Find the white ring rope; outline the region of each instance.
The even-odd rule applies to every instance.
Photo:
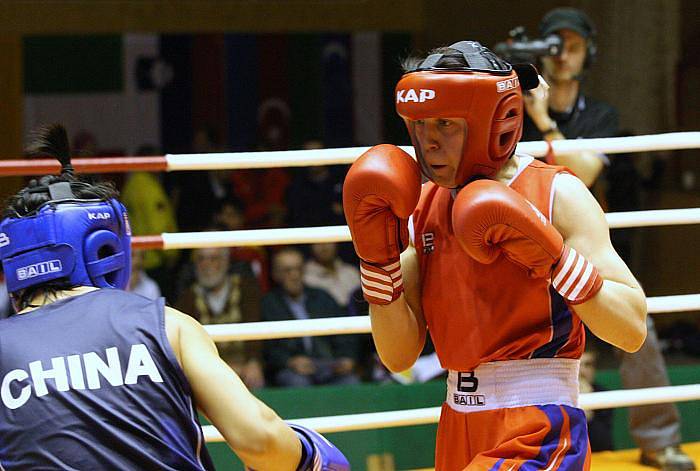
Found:
[[[352,240],[348,226],[322,226],[315,227],[226,231],[168,233],[162,233],[163,249],[182,249],[216,247],[303,244],[326,242],[343,242]],[[607,213],[606,217],[610,228],[623,228],[667,225],[700,224],[700,208],[688,208],[686,209],[677,209]]]
[[[264,229],[225,231],[166,233],[162,234],[164,249],[178,249],[216,247],[303,244],[326,242],[343,242],[352,240],[348,226],[324,226],[320,227],[286,228],[282,229]]]
[[[346,164],[353,162],[370,147],[345,148],[281,151],[191,154],[166,154],[167,171],[262,168]],[[700,148],[700,132],[681,132],[651,135],[609,138],[578,139],[568,140],[556,140],[551,142],[553,151],[563,153],[578,151],[595,151],[609,154],[648,151]],[[539,157],[545,156],[549,148],[545,141],[519,142],[516,151]],[[408,153],[415,157],[413,146],[400,146]]]
[[[344,432],[373,429],[437,423],[440,413],[440,407],[430,407],[417,409],[321,417],[289,420],[322,433]],[[700,384],[690,385],[672,386],[586,393],[579,395],[579,407],[587,410],[644,405],[671,402],[690,401],[700,399]],[[204,435],[207,442],[221,442],[225,440],[214,426],[203,426]]]
[[[219,342],[251,340],[263,340],[300,337],[348,334],[363,334],[371,332],[369,316],[347,316],[345,317],[317,318],[312,319],[221,324],[211,324],[204,326],[214,341]],[[700,310],[700,294],[654,297],[647,298],[648,313],[679,312]]]

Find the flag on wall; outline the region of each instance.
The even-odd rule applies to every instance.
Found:
[[[63,122],[73,138],[92,137],[98,154],[133,154],[146,145],[169,152],[191,152],[196,130],[207,129],[220,148],[241,150],[301,148],[308,140],[320,140],[328,147],[375,144],[381,142],[406,143],[402,122],[393,111],[393,88],[400,75],[399,60],[410,51],[411,37],[406,33],[361,32],[350,34],[343,33],[162,35],[142,34],[72,36],[29,36],[24,39],[25,132],[42,123]]]

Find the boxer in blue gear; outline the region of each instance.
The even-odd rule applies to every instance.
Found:
[[[124,291],[130,270],[130,231],[126,213],[112,185],[86,183],[73,176],[67,137],[63,127],[55,124],[39,131],[28,153],[55,157],[62,163],[62,175],[41,177],[9,199],[0,228],[0,254],[16,313],[0,323],[0,470],[44,469],[199,470],[213,469],[196,411],[208,417],[246,466],[258,470],[344,470],[350,469],[342,453],[315,432],[298,427],[294,430],[247,390],[238,376],[222,361],[211,338],[200,324],[190,316],[164,305],[164,299],[152,300]]]

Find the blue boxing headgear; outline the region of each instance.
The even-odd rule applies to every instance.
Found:
[[[5,218],[0,224],[0,254],[5,274],[8,292],[12,293],[59,278],[67,278],[71,284],[107,288],[126,288],[130,276],[131,258],[131,232],[125,207],[117,199],[102,200],[83,200],[75,198],[55,199],[52,192],[52,200],[43,204],[36,210],[25,216]],[[64,190],[68,182],[49,184],[49,188],[56,186]],[[73,196],[68,185],[68,195]]]

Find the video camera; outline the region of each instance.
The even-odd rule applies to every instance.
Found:
[[[547,56],[557,56],[561,54],[563,46],[563,42],[560,36],[556,34],[551,34],[543,38],[539,38],[530,40],[525,33],[525,28],[522,26],[518,26],[509,31],[509,38],[507,41],[498,43],[493,47],[493,52],[505,60],[512,64],[518,64],[523,63],[536,64],[539,58]]]

